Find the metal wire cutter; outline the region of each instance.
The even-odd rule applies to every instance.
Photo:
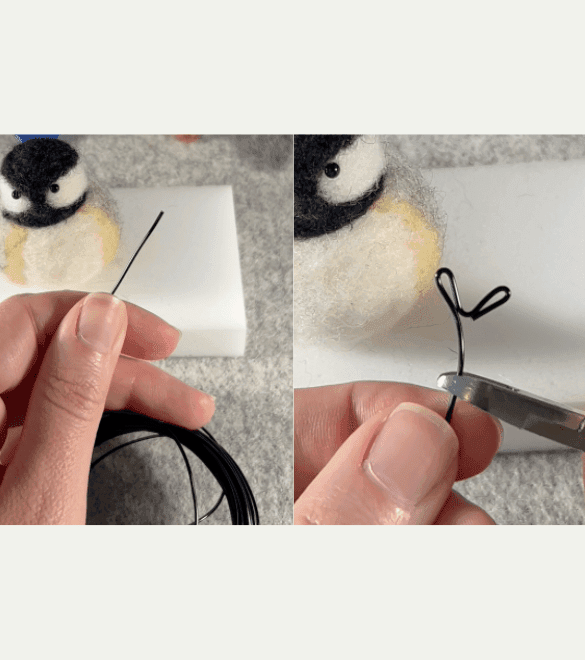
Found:
[[[585,412],[561,406],[557,403],[493,380],[469,373],[446,372],[440,375],[436,384],[458,398],[464,400],[514,426],[534,433],[573,448],[585,451]]]

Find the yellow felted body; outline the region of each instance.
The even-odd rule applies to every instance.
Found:
[[[119,226],[100,208],[87,204],[70,218],[54,226],[46,228],[24,228],[10,223],[4,243],[4,274],[15,284],[26,286],[34,285],[49,288],[77,288],[98,275],[103,268],[113,260],[117,251],[120,237]]]

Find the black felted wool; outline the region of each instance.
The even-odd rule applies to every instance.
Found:
[[[348,147],[356,140],[357,136],[347,135],[297,135],[294,139],[294,235],[296,239],[306,239],[334,232],[362,216],[380,196],[383,189],[384,180],[382,176],[373,189],[357,200],[338,205],[330,204],[319,196],[317,189],[318,177],[332,164],[332,160],[340,150]]]
[[[79,154],[68,144],[55,138],[36,138],[17,145],[7,154],[3,161],[0,172],[16,191],[26,196],[32,203],[32,207],[27,212],[18,214],[3,211],[4,218],[23,227],[37,228],[55,225],[76,213],[86,201],[87,192],[73,204],[65,208],[54,209],[46,203],[46,192],[54,182],[75,167],[79,159]]]

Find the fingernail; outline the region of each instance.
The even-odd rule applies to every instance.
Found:
[[[212,415],[215,411],[215,397],[206,393],[202,393],[203,395],[199,400],[199,405],[207,415]]]
[[[390,415],[380,430],[363,465],[366,474],[377,486],[389,491],[394,498],[405,506],[414,506],[424,498],[444,477],[446,471],[457,456],[458,442],[455,433],[443,418],[428,409],[413,403],[401,403]]]
[[[107,353],[113,348],[122,331],[124,322],[124,302],[115,297],[105,293],[92,293],[86,297],[82,305],[79,317],[77,335],[79,339],[95,350],[101,353]]]
[[[492,415],[492,418],[498,428],[499,432],[498,445],[497,452],[501,448],[503,440],[504,434],[504,429],[502,424],[498,418]]]
[[[13,428],[15,429],[9,429],[7,435],[6,439],[0,450],[0,465],[5,466],[9,465],[15,453],[21,433],[22,429]]]

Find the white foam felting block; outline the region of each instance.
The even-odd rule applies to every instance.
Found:
[[[585,398],[585,209],[585,160],[442,169],[427,172],[448,218],[442,264],[455,271],[463,308],[470,309],[495,286],[506,285],[512,290],[510,301],[476,321],[462,318],[466,347],[465,371],[489,377],[552,400],[582,409]],[[435,388],[438,374],[457,369],[457,343],[454,323],[442,298],[434,291],[413,316],[393,331],[345,350],[312,343],[295,343],[294,364],[294,386],[304,387],[360,380],[387,380],[409,382]],[[561,445],[505,424],[503,451],[566,449]]]
[[[172,357],[220,356],[234,357],[243,355],[245,347],[246,323],[232,191],[230,186],[115,189],[110,191],[117,204],[122,228],[120,247],[113,263],[104,269],[100,275],[78,289],[85,291],[111,291],[161,210],[165,213],[135,260],[116,293],[122,300],[136,304],[156,314],[181,330],[183,335]],[[18,293],[41,291],[38,287],[18,287],[2,277],[0,283],[0,301]]]

